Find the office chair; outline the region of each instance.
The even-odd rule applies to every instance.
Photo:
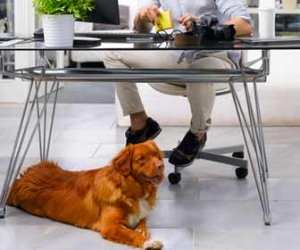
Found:
[[[248,161],[244,159],[244,145],[236,145],[236,146],[217,148],[202,151],[198,153],[196,159],[203,159],[226,164],[236,166],[235,173],[238,179],[244,179],[248,174]],[[152,88],[161,93],[169,95],[185,96],[186,92],[185,86],[176,84],[168,83],[148,83]],[[183,168],[179,166],[174,166],[174,172],[169,174],[168,179],[171,184],[178,184],[181,180],[181,174],[180,172]],[[214,87],[216,96],[219,96],[232,93],[228,83],[220,84],[214,84]],[[168,158],[172,152],[172,150],[164,150],[165,157]],[[230,155],[224,155],[226,154],[232,154]]]

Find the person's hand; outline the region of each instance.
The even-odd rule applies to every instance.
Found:
[[[185,15],[179,18],[179,20],[178,20],[181,25],[185,26],[186,31],[191,31],[192,27],[192,21],[199,21],[200,19],[200,18],[194,15],[190,14],[185,14]]]
[[[140,10],[138,14],[139,15],[139,19],[143,22],[149,22],[147,23],[157,24],[161,29],[161,24],[158,18],[158,17],[160,14],[160,12],[157,6],[154,5],[152,6],[145,7]]]

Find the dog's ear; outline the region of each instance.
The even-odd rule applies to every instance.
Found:
[[[148,140],[147,143],[151,145],[155,148],[159,155],[162,159],[164,158],[164,154],[163,151],[160,150],[156,143],[152,140]]]
[[[117,156],[113,158],[112,163],[120,172],[122,174],[126,176],[127,175],[131,172],[132,153],[132,146],[128,145],[130,146],[128,146],[119,152]]]

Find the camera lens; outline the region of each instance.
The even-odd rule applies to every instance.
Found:
[[[235,30],[233,27],[233,25],[216,25],[218,26],[214,26],[214,30],[215,40],[220,41],[227,41],[234,40]]]

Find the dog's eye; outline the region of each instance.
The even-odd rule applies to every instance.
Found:
[[[144,156],[142,156],[138,158],[138,161],[143,164],[144,162],[145,164],[146,158],[145,156]]]

